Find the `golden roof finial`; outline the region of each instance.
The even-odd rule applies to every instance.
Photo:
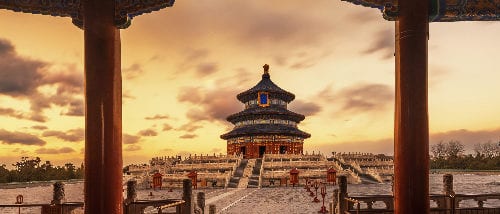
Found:
[[[270,65],[266,64],[263,66],[264,70],[264,74],[269,74],[269,66]]]

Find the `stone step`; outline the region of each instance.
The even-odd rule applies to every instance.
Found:
[[[248,185],[248,186],[253,185],[258,186],[258,180],[249,180]]]

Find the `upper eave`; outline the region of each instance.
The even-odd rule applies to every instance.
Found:
[[[270,80],[270,74],[266,73],[262,75],[262,80],[256,85],[250,89],[241,93],[237,95],[237,99],[242,102],[244,103],[254,99],[257,99],[258,93],[259,92],[268,92],[271,99],[272,98],[279,98],[283,100],[288,103],[295,99],[295,95],[285,90],[284,90],[278,86]]]

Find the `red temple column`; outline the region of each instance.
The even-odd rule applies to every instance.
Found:
[[[402,214],[422,214],[429,213],[429,140],[427,83],[428,49],[428,1],[416,0],[399,0],[399,16],[396,22],[396,90],[394,148],[395,175],[394,188],[395,213]]]
[[[85,125],[86,129],[85,136],[85,181],[84,186],[85,214],[108,213],[106,214],[122,213],[122,147],[121,143],[122,129],[122,99],[120,41],[120,32],[114,25],[114,13],[115,1],[111,0],[88,0],[82,1],[84,10],[85,82],[85,110],[86,118]]]

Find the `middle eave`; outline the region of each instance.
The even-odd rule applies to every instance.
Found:
[[[248,108],[240,112],[231,115],[227,117],[227,121],[234,123],[241,121],[253,119],[258,119],[264,117],[269,117],[275,119],[285,119],[293,121],[297,123],[305,119],[305,116],[288,110],[284,108],[272,105],[268,107],[254,107]]]

